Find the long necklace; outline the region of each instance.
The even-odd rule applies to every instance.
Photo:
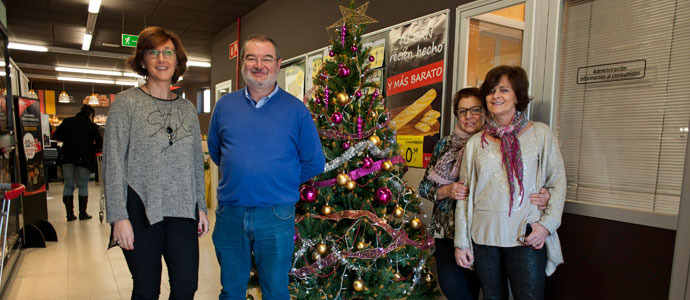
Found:
[[[165,127],[165,131],[168,135],[169,143],[170,146],[172,146],[174,142],[173,139],[174,135],[174,131],[171,125],[172,103],[172,99],[162,99],[167,101],[170,103],[169,107],[169,111],[165,118],[165,122],[164,123]],[[147,94],[150,96],[155,98],[151,93],[150,87],[148,85],[148,81],[145,85],[145,86],[148,92]],[[158,109],[160,114],[162,115],[162,112],[158,106],[157,104],[156,106]],[[169,92],[168,95],[169,97]]]

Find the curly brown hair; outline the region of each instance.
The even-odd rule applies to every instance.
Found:
[[[525,70],[518,66],[513,66],[501,65],[503,66],[498,66],[490,70],[486,75],[485,79],[480,88],[480,92],[481,98],[485,101],[491,90],[497,86],[501,80],[502,76],[506,75],[512,86],[512,88],[515,93],[517,99],[516,110],[522,112],[526,109],[531,99],[528,94],[529,84],[528,77]]]
[[[187,68],[186,64],[188,59],[185,51],[180,39],[176,33],[157,26],[152,26],[146,28],[139,33],[136,49],[134,55],[128,58],[126,62],[129,67],[136,73],[147,78],[148,72],[143,66],[145,51],[150,49],[154,49],[169,40],[174,44],[177,61],[177,66],[172,78],[172,83],[176,83],[180,76],[185,73]]]

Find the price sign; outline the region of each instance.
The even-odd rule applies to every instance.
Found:
[[[424,136],[418,135],[398,135],[397,139],[400,149],[400,154],[405,160],[407,165],[411,167],[424,167],[423,154],[423,146]]]

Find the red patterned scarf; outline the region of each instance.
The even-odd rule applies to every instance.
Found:
[[[481,138],[483,147],[485,143],[489,144],[486,139],[487,134],[493,137],[500,139],[501,143],[500,147],[503,165],[505,166],[510,188],[510,199],[509,216],[511,214],[514,200],[513,195],[515,191],[514,178],[517,178],[518,184],[520,188],[521,204],[524,193],[524,188],[522,183],[523,179],[523,167],[522,156],[519,141],[517,136],[521,129],[525,127],[527,123],[525,115],[518,110],[508,126],[502,127],[494,120],[490,118],[487,121]]]

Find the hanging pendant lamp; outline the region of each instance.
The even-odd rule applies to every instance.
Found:
[[[92,93],[88,98],[88,105],[95,106],[99,105],[98,97],[97,96],[94,92],[94,87],[92,84]]]
[[[63,91],[59,94],[58,101],[60,103],[70,103],[70,99],[68,94],[66,93],[65,88],[64,81],[63,84]]]

